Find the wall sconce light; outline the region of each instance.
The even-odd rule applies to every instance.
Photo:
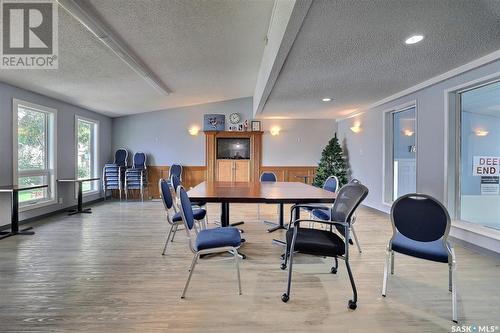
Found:
[[[350,129],[352,132],[357,133],[361,132],[361,128],[360,123],[356,123],[351,127],[350,128]]]
[[[272,127],[270,130],[271,135],[275,136],[279,135],[281,129],[280,128],[275,126],[276,127]]]
[[[410,137],[414,135],[414,131],[413,131],[409,129],[404,129],[402,132],[403,135]]]
[[[476,129],[475,132],[476,136],[483,137],[487,136],[489,133],[489,131],[481,129]]]
[[[193,136],[194,136],[198,135],[200,128],[197,126],[192,126],[192,127],[188,129],[189,134]]]

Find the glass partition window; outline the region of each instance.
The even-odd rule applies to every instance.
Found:
[[[54,186],[55,178],[55,170],[54,166],[55,158],[55,120],[56,110],[14,99],[13,101],[14,121],[14,182],[22,186],[47,184],[48,188],[21,191],[19,195],[19,200],[21,207],[30,206],[55,200]]]
[[[385,120],[386,127],[385,148],[385,191],[384,200],[388,205],[404,194],[412,193],[416,192],[416,166],[417,162],[416,157],[416,108],[413,106],[385,113]]]
[[[76,172],[77,174],[77,178],[88,178],[97,177],[98,173],[97,152],[97,144],[98,122],[91,120],[82,118],[77,116],[76,119],[76,155],[77,159],[76,164],[77,168]],[[82,188],[83,192],[93,192],[98,190],[98,184],[97,180],[92,182],[82,182]]]
[[[470,222],[493,228],[500,229],[500,189],[499,185],[500,169],[500,82],[496,82],[460,92],[460,123],[459,186],[460,190],[458,200],[459,215],[461,220]]]

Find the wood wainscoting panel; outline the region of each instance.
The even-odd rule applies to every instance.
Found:
[[[309,176],[307,183],[311,184],[317,168],[316,166],[263,166],[259,169],[263,172],[274,172],[279,180],[277,181],[294,182],[304,182],[303,176]],[[158,199],[159,195],[158,182],[160,178],[168,178],[169,170],[170,166],[148,166],[148,180],[149,184],[145,191],[145,199],[148,198]],[[183,166],[182,181],[185,188],[188,189],[195,186],[203,181],[207,180],[207,166]],[[129,192],[129,198],[136,199],[140,198],[139,191],[134,190]],[[113,197],[118,198],[118,192],[113,190]],[[247,167],[251,169],[251,165]]]
[[[308,176],[307,183],[312,185],[314,175],[316,174],[317,166],[261,166],[261,172],[274,172],[279,180],[277,181],[292,182],[304,182],[304,176]]]
[[[145,198],[159,199],[159,194],[158,183],[160,178],[168,178],[170,166],[148,166],[148,186],[145,190]],[[185,188],[188,189],[206,180],[206,166],[183,166],[182,181]],[[139,192],[138,190],[129,191],[129,198],[136,199],[140,198]],[[119,198],[118,191],[113,191],[113,198]]]

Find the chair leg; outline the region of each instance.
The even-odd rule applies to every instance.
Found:
[[[196,264],[200,254],[196,253],[193,258],[192,263],[190,267],[188,278],[185,285],[183,292],[181,296],[181,299],[185,298],[185,295],[188,287]]]
[[[395,274],[394,273],[394,251],[391,250],[391,275]]]
[[[389,248],[389,246],[387,246],[386,250],[386,254],[384,268],[384,273],[382,291],[382,296],[385,297],[386,297],[387,286],[388,274],[389,267],[389,263],[391,256],[391,252]]]
[[[239,264],[240,257],[236,249],[233,250],[233,255],[235,260],[235,264],[237,273],[238,287],[238,291],[240,296],[242,294],[241,285],[240,273]]]
[[[458,322],[457,309],[457,298],[456,277],[456,263],[454,249],[451,249],[452,256],[451,271],[450,269],[451,276],[452,296],[452,318],[453,322],[457,323]]]
[[[283,294],[281,298],[284,303],[285,301],[285,303],[289,300],[290,296],[291,286],[292,276],[293,256],[293,252],[294,252],[291,247],[289,251],[289,253],[290,261],[288,267],[288,272],[287,289],[286,293]],[[285,257],[286,259],[286,254]]]
[[[338,270],[338,258],[336,257],[334,257],[334,266],[332,266],[331,271],[332,274],[336,274]]]
[[[359,241],[358,240],[355,230],[354,229],[352,225],[350,228],[354,238],[356,245],[358,249],[359,253],[363,253],[362,252]]]
[[[281,266],[279,267],[283,270],[285,270],[287,268],[287,264],[289,256],[289,251],[287,247],[286,249],[286,243],[285,245],[285,253],[281,256],[283,256],[283,260]]]
[[[164,247],[162,254],[162,255],[166,255],[165,254],[167,248],[168,242],[169,244],[170,237],[172,233],[172,231],[174,227],[174,225],[171,225]]]
[[[353,299],[349,300],[348,303],[348,307],[353,310],[355,310],[357,307],[357,291],[355,283],[352,272],[350,268],[349,261],[347,258],[345,261],[349,277],[353,293]]]
[[[174,238],[176,234],[178,228],[178,224],[177,223],[174,227],[173,233],[172,235],[171,242],[175,241],[174,240]]]

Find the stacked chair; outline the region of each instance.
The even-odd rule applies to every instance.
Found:
[[[288,279],[286,292],[281,296],[282,302],[287,302],[290,298],[292,275],[293,258],[295,252],[324,257],[333,257],[335,266],[331,270],[332,273],[337,273],[338,265],[338,259],[343,259],[345,262],[353,293],[353,297],[348,303],[348,307],[353,310],[357,308],[357,292],[352,272],[349,263],[349,241],[349,234],[352,217],[356,209],[368,194],[368,189],[358,181],[352,181],[341,188],[336,198],[334,205],[330,208],[330,220],[317,220],[303,219],[293,220],[286,233],[286,239],[287,247],[282,266],[282,269],[286,269],[288,262]],[[312,222],[335,226],[337,225],[342,226],[345,233],[342,235],[336,234],[336,229],[326,230],[302,227],[301,224]],[[304,205],[293,205],[291,215],[294,216],[295,209],[302,209]]]
[[[148,186],[148,180],[146,160],[146,154],[142,152],[135,152],[133,159],[133,164],[131,168],[126,169],[125,174],[125,194],[128,199],[128,190],[140,190],[141,200],[144,201],[144,188]]]
[[[103,185],[104,198],[106,198],[107,192],[109,190],[118,190],[120,201],[122,197],[122,193],[124,182],[125,171],[128,166],[128,151],[124,148],[116,150],[115,155],[114,162],[110,164],[106,164],[103,168],[103,178],[102,187]]]

